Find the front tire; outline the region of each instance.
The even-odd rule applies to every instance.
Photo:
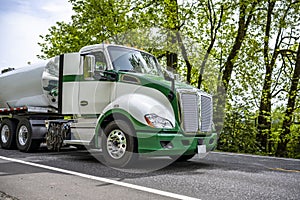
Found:
[[[0,130],[0,144],[3,149],[12,149],[16,148],[16,139],[15,141],[16,135],[16,123],[12,120],[8,119],[4,119],[2,122]]]
[[[40,141],[38,140],[33,140],[32,137],[32,128],[30,123],[29,120],[25,119],[21,119],[19,123],[17,128],[16,141],[18,149],[23,152],[30,152],[35,150],[39,148],[40,146]]]
[[[104,131],[104,135],[103,135],[101,144],[103,153],[104,163],[108,165],[113,167],[122,168],[127,167],[131,165],[136,161],[138,156],[137,151],[137,144],[134,130],[129,124],[122,120],[116,120],[111,122],[105,127]]]

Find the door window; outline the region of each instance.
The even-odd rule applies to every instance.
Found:
[[[88,68],[89,65],[84,65],[84,79],[87,80],[95,80],[95,77],[97,77],[101,74],[100,73],[107,69],[107,64],[104,53],[101,51],[96,51],[98,52],[93,52],[88,54],[91,55],[95,57],[95,66],[90,68],[93,68],[91,69]]]

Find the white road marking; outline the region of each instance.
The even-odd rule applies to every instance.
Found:
[[[177,199],[186,200],[202,200],[200,199],[191,197],[174,193],[163,191],[156,189],[146,187],[132,184],[114,180],[109,179],[95,176],[72,171],[58,168],[40,164],[25,161],[17,159],[0,156],[0,159],[12,162],[20,163],[23,164],[36,167],[54,171],[72,175],[81,177],[93,180],[99,181],[116,185],[133,189],[163,196]]]

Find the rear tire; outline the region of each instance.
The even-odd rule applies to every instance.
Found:
[[[15,149],[16,147],[16,125],[17,127],[16,122],[10,119],[4,119],[1,124],[0,133],[0,144],[3,149]]]
[[[28,119],[21,119],[19,123],[17,128],[16,139],[17,146],[20,151],[25,152],[30,152],[35,150],[39,148],[40,146],[41,141],[39,140],[33,140],[32,137],[32,128],[30,123]]]
[[[138,157],[137,148],[137,144],[134,130],[128,123],[122,120],[116,120],[111,122],[106,126],[104,130],[104,134],[102,138],[101,143],[103,153],[104,163],[109,166],[120,168],[124,168],[132,165],[136,161]]]

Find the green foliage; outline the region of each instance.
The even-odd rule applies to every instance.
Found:
[[[223,129],[219,139],[218,148],[219,150],[232,152],[247,153],[265,155],[270,155],[274,156],[276,152],[277,147],[280,140],[280,135],[282,131],[282,125],[284,118],[283,111],[284,113],[284,107],[278,107],[273,110],[272,115],[272,121],[271,134],[268,139],[268,143],[270,144],[270,148],[268,152],[264,152],[259,148],[259,144],[255,137],[257,133],[257,115],[250,113],[242,107],[235,108],[231,107],[226,109],[230,111],[227,112]],[[295,158],[300,158],[300,121],[298,121],[300,118],[300,110],[298,109],[295,114],[291,128],[291,133],[285,137],[289,141],[287,145],[288,157]]]
[[[72,16],[72,22],[67,24],[64,22],[57,22],[56,26],[53,26],[48,29],[50,33],[44,36],[40,36],[43,42],[38,43],[42,48],[43,55],[39,55],[40,58],[52,57],[62,53],[75,52],[84,46],[100,43],[108,39],[117,43],[119,43],[122,38],[115,37],[119,33],[124,32],[137,27],[135,21],[135,17],[129,15],[131,5],[129,0],[70,0],[71,3],[76,14]]]
[[[289,136],[288,137],[290,138],[288,138],[290,142],[287,145],[288,157],[300,159],[300,124],[293,124],[291,127],[291,132]]]
[[[300,111],[299,109],[295,111],[295,115],[292,118],[292,122],[290,134],[285,137],[289,142],[288,141],[287,147],[288,153],[288,157],[299,158],[300,158],[300,124],[298,120],[299,120],[300,116]],[[285,117],[282,113],[284,113],[285,109],[284,107],[278,107],[272,111],[272,119],[273,119],[272,123],[272,127],[271,131],[272,133],[269,140],[272,144],[272,148],[269,154],[274,155],[275,155],[276,149],[278,148],[278,144],[280,141],[280,136],[283,130],[283,129],[282,125]]]
[[[39,58],[48,58],[65,53],[75,52],[80,50],[79,49],[84,45],[84,41],[83,39],[85,34],[79,29],[70,24],[71,23],[68,24],[64,22],[57,22],[56,26],[52,26],[49,30],[50,33],[44,36],[39,37],[45,41],[37,43],[42,47],[42,51],[45,55],[38,55]]]
[[[226,113],[225,122],[222,132],[220,136],[218,145],[218,149],[224,151],[244,153],[249,153],[253,154],[259,152],[257,142],[255,138],[257,131],[255,124],[255,116],[253,116],[245,110],[237,108],[231,108],[230,111]]]

